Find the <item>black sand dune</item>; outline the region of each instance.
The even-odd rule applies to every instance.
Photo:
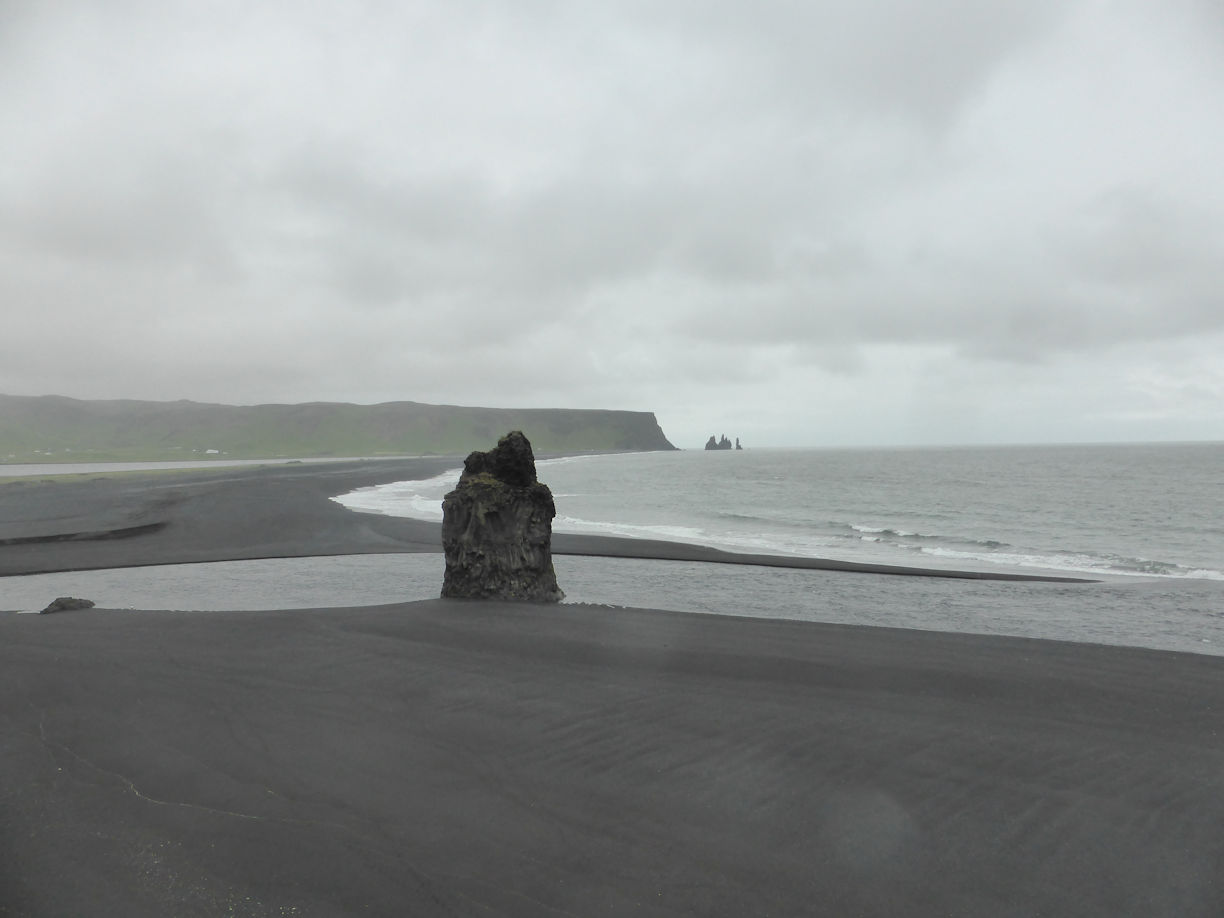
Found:
[[[0,614],[0,914],[17,916],[439,915],[1195,916],[1224,915],[1224,658],[1067,643],[636,610],[434,601],[379,607],[254,613],[72,612],[48,616]],[[346,511],[326,495],[405,474],[381,463],[356,469],[298,467],[138,481],[0,485],[1,538],[92,532],[164,522],[158,531],[116,538],[0,544],[5,571],[352,551],[434,550],[436,527]]]

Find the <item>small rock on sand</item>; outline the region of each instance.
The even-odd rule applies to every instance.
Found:
[[[93,608],[96,604],[90,600],[71,597],[58,597],[46,607],[41,610],[39,614],[48,614],[57,612]]]

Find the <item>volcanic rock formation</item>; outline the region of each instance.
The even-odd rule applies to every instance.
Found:
[[[96,605],[93,601],[74,597],[58,597],[49,604],[48,606],[41,610],[39,614],[52,614],[58,612],[80,610],[92,608]]]
[[[540,602],[558,602],[565,596],[558,587],[551,559],[551,523],[556,511],[550,488],[538,481],[530,443],[521,431],[513,431],[500,439],[495,449],[468,455],[457,487],[444,497],[442,536],[446,564],[442,596],[452,598],[522,600]]]

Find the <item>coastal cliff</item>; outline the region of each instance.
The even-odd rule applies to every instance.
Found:
[[[56,396],[29,397],[0,395],[0,462],[31,462],[188,459],[217,457],[248,458],[467,454],[509,429],[523,430],[539,452],[673,450],[653,413],[611,410],[561,409],[504,409],[424,404],[404,401],[369,405],[334,403],[274,404],[237,406],[180,401],[80,400]]]

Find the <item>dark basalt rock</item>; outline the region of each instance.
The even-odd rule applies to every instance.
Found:
[[[92,608],[96,605],[94,602],[89,600],[71,597],[58,597],[45,608],[41,610],[39,614],[49,614],[64,611],[78,610]]]
[[[487,452],[472,452],[467,458],[457,487],[444,497],[442,536],[446,565],[441,596],[448,598],[525,600],[539,602],[558,602],[565,596],[558,586],[551,558],[551,522],[556,512],[550,488],[537,481],[534,458],[529,441],[520,431],[513,431],[500,439],[496,448]]]
[[[707,450],[732,450],[732,444],[724,434],[718,440],[712,435],[703,447]]]

